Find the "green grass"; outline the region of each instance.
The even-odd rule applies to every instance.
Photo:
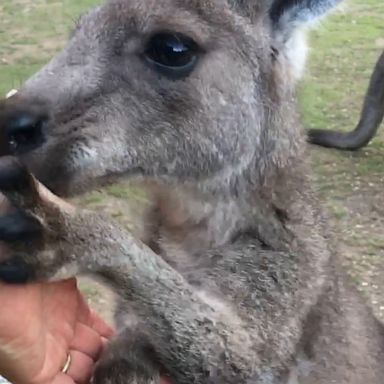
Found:
[[[0,6],[0,95],[12,88],[17,87],[47,61],[65,42],[70,30],[78,16],[92,5],[97,4],[96,0],[66,0],[62,1],[44,0],[1,0]]]
[[[374,65],[380,53],[384,48],[384,0],[348,0],[344,12],[337,12],[310,35],[311,52],[307,73],[299,88],[300,108],[302,112],[304,125],[309,128],[324,128],[342,130],[350,130],[354,128],[358,120],[364,94]],[[322,199],[329,210],[341,250],[354,280],[368,295],[377,308],[384,307],[384,287],[380,273],[383,269],[384,245],[384,127],[371,144],[358,153],[348,153],[312,147],[311,153],[315,182]],[[57,51],[62,47],[74,22],[81,13],[92,5],[97,4],[98,0],[0,0],[0,94],[18,86],[48,60]],[[141,202],[146,198],[138,192],[127,188],[126,184],[118,184],[101,191],[93,192],[82,199],[81,203],[92,208],[106,207],[111,214],[118,218],[124,218],[125,206],[121,201],[130,200]]]
[[[307,76],[300,87],[300,105],[305,126],[309,128],[323,128],[349,131],[353,129],[358,121],[364,95],[375,63],[384,48],[384,3],[380,0],[350,0],[344,13],[333,15],[319,30],[312,32],[310,42],[312,46]],[[382,276],[383,272],[384,242],[384,130],[382,126],[375,139],[364,149],[356,153],[348,153],[331,150],[312,148],[312,163],[319,192],[334,221],[336,236],[340,239],[339,244],[350,272],[358,286],[368,295],[380,316],[384,317],[383,295],[384,289]]]

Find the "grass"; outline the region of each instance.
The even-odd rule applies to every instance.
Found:
[[[309,128],[325,128],[341,130],[352,130],[357,123],[363,98],[373,66],[384,46],[384,2],[380,0],[348,0],[343,12],[336,13],[310,35],[311,52],[307,73],[299,88],[299,96],[304,125]],[[345,262],[357,285],[368,295],[378,314],[384,317],[384,283],[382,278],[384,251],[384,129],[381,129],[371,144],[358,153],[348,153],[312,147],[311,154],[315,182],[322,200],[328,208]],[[80,13],[99,1],[95,0],[0,0],[0,94],[18,86],[48,60],[64,43],[72,25]],[[125,218],[126,207],[124,201],[134,199],[141,202],[144,197],[137,192],[126,188],[126,184],[119,184],[102,191],[97,191],[83,198],[81,203],[90,207],[108,209],[116,218]]]
[[[325,128],[348,131],[353,129],[358,121],[364,95],[375,63],[384,48],[384,3],[379,0],[349,0],[346,4],[344,12],[336,13],[317,30],[312,33],[310,38],[311,52],[307,76],[300,87],[299,96],[304,125],[309,128]],[[340,240],[339,244],[347,266],[359,288],[367,294],[380,317],[384,317],[383,283],[384,231],[384,193],[384,130],[382,127],[373,141],[360,152],[351,153],[315,148],[311,151],[315,179],[319,192],[333,219],[336,235]]]
[[[95,1],[83,0],[81,2],[69,0],[60,1],[46,0],[2,0],[0,4],[0,94],[3,94],[12,88],[16,88],[52,56],[64,43],[77,15],[95,3]]]

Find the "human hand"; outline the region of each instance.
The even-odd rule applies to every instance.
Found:
[[[77,288],[76,280],[72,279],[63,282],[25,285],[21,286],[11,286],[0,284],[0,373],[14,384],[62,384],[85,383],[90,379],[95,361],[97,360],[103,348],[104,341],[113,335],[113,330],[91,311]],[[72,361],[67,375],[61,372],[67,359],[70,352]]]
[[[83,384],[89,381],[93,372],[93,368],[103,348],[104,342],[113,335],[113,330],[96,315],[91,312],[77,288],[75,278],[54,283],[40,283],[21,285],[10,285],[0,284],[0,305],[3,309],[0,313],[0,373],[14,384]],[[0,199],[0,215],[9,212],[20,212],[24,203],[39,202],[35,215],[44,213],[44,208],[51,214],[68,213],[66,220],[76,214],[76,208],[51,193],[43,186],[29,176],[26,182],[5,182],[7,195],[10,201]],[[3,281],[18,283],[28,282],[30,276],[24,276],[25,269],[17,270],[20,265],[12,263],[12,256],[22,246],[23,255],[29,257],[28,262],[37,261],[40,249],[34,254],[33,243],[29,240],[15,246],[15,240],[25,240],[29,228],[20,222],[10,220],[2,227],[4,243],[0,243],[0,264],[3,263],[0,276]],[[72,359],[70,368],[66,375],[62,372],[69,351]],[[159,379],[160,384],[171,384],[170,378],[165,375]],[[49,258],[52,263],[52,253],[47,252],[39,256]],[[12,196],[13,187],[21,187],[27,190],[17,190]],[[41,272],[41,267],[35,265],[35,273]],[[19,177],[25,175],[25,171],[20,169]],[[60,231],[62,242],[65,231]],[[44,218],[36,221],[41,224]],[[49,235],[53,232],[51,227]]]
[[[91,376],[94,362],[98,357],[103,347],[104,342],[113,334],[113,330],[91,311],[78,289],[76,279],[53,283],[43,283],[24,285],[7,285],[0,283],[0,374],[15,384],[61,384],[86,383]],[[0,262],[9,258],[10,251],[4,243],[0,243]],[[9,202],[0,194],[0,214],[7,212],[11,209]],[[73,361],[66,375],[61,372],[67,360],[69,352]]]

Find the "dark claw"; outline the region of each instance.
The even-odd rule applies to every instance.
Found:
[[[33,203],[37,193],[35,188],[34,181],[32,177],[25,166],[14,157],[8,156],[0,158],[0,191],[4,193],[12,204],[24,206]]]
[[[20,163],[16,158],[7,156],[0,159],[0,189],[6,191],[23,191],[29,187],[30,181],[30,176],[25,166]]]
[[[32,216],[22,212],[17,212],[17,213],[6,215],[0,218],[0,241],[11,242],[30,242],[40,240],[42,236],[43,232],[43,226],[37,219]]]
[[[32,276],[32,271],[31,267],[24,262],[20,258],[15,257],[8,261],[0,264],[0,281],[9,284],[22,284],[28,282]]]

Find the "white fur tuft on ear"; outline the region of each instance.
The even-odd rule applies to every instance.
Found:
[[[301,29],[294,32],[289,40],[285,42],[284,47],[285,55],[290,65],[291,69],[291,75],[294,81],[298,81],[304,76],[306,65],[308,53],[308,46],[306,36],[306,30]]]
[[[269,13],[272,23],[272,29],[276,47],[285,57],[288,61],[291,68],[291,74],[294,80],[299,80],[303,75],[305,70],[308,47],[306,41],[306,34],[308,29],[315,26],[332,10],[336,8],[343,0],[273,0]]]

